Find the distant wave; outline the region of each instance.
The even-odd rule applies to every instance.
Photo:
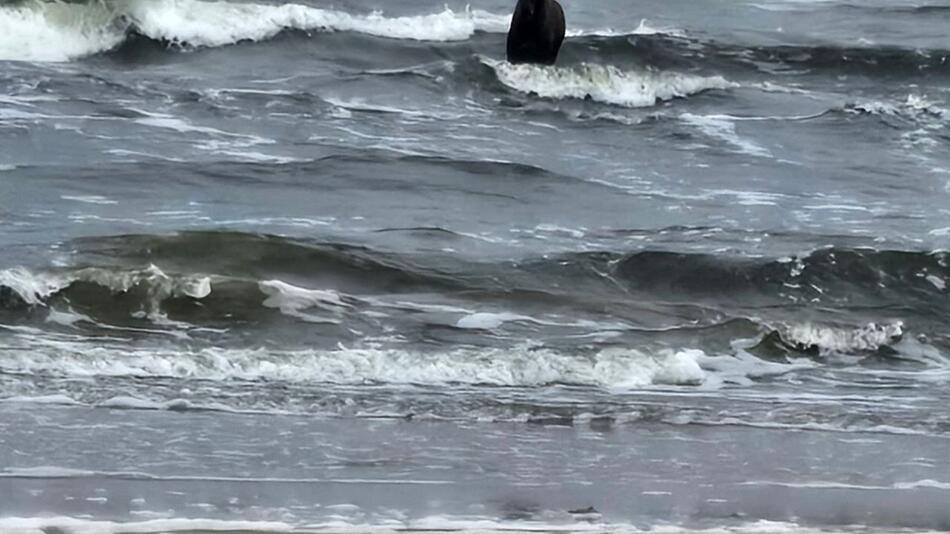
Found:
[[[0,9],[0,60],[45,61],[66,61],[107,51],[116,47],[134,33],[152,40],[183,47],[218,47],[246,41],[265,41],[287,30],[353,32],[386,38],[425,41],[457,41],[469,39],[477,32],[505,33],[511,16],[467,8],[463,12],[446,8],[439,12],[409,16],[389,17],[380,12],[357,14],[296,4],[273,5],[203,0],[95,0],[66,3],[32,0]],[[664,32],[643,24],[627,32],[609,29],[595,31],[576,29],[569,30],[569,36],[604,35],[650,35]]]
[[[480,10],[453,11],[447,8],[440,12],[415,16],[387,17],[378,12],[360,15],[335,10],[315,8],[296,4],[270,5],[244,4],[190,0],[134,2],[129,13],[138,31],[151,38],[178,44],[215,47],[243,41],[259,41],[268,39],[286,29],[309,31],[351,31],[382,37],[430,41],[451,41],[468,39],[477,31],[505,31],[509,18]]]
[[[269,39],[286,30],[315,31],[352,31],[381,37],[433,41],[465,40],[478,31],[506,32],[509,17],[480,10],[453,11],[447,8],[440,12],[415,16],[387,17],[381,13],[355,14],[294,4],[274,5],[194,0],[134,0],[127,2],[101,0],[82,3],[27,2],[16,7],[0,7],[0,60],[47,61],[65,61],[110,50],[122,43],[130,33],[138,33],[151,39],[181,46],[200,47],[215,47],[246,41],[259,41]]]

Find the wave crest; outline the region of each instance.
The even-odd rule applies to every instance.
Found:
[[[879,324],[872,323],[856,329],[838,328],[810,323],[792,325],[778,335],[791,347],[802,352],[811,352],[823,355],[830,353],[852,354],[878,351],[900,341],[904,335],[904,325],[902,321]]]
[[[923,96],[915,94],[909,94],[905,100],[895,101],[873,101],[859,102],[845,106],[844,111],[849,113],[864,114],[880,116],[890,116],[915,120],[940,120],[950,117],[950,112],[927,99]]]
[[[658,102],[684,97],[710,90],[731,88],[738,86],[720,76],[706,77],[666,71],[626,71],[614,66],[583,63],[573,67],[546,67],[521,64],[517,65],[502,61],[483,59],[495,72],[498,78],[503,84],[520,92],[556,99],[570,98],[590,100],[613,105],[632,108],[653,106]]]
[[[286,4],[278,6],[190,0],[168,0],[164,2],[143,2],[135,4],[130,13],[139,32],[153,39],[192,46],[217,47],[244,41],[258,41],[268,39],[285,30],[291,29],[305,31],[352,31],[380,37],[426,41],[453,41],[469,39],[476,31],[497,31],[507,28],[508,18],[479,10],[454,11],[446,7],[442,12],[415,16],[386,17],[380,11],[362,15],[295,4]]]
[[[0,8],[0,60],[51,62],[61,62],[110,50],[122,43],[126,36],[127,28],[121,18],[117,18],[115,10],[104,3],[84,4],[57,3],[32,3],[14,7]]]
[[[145,316],[153,319],[161,316],[160,308],[165,299],[185,297],[199,299],[207,297],[211,292],[211,278],[199,275],[169,276],[152,264],[147,268],[139,270],[122,270],[90,267],[62,273],[32,272],[22,268],[17,268],[0,271],[0,309],[27,306],[45,307],[53,296],[82,284],[102,288],[114,295],[136,293],[135,301],[140,307],[139,311]],[[99,300],[102,295],[94,294],[91,301]]]

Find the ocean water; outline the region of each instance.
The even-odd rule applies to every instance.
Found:
[[[116,0],[57,2],[29,0],[0,4],[0,533],[505,531],[710,533],[950,531],[950,77],[950,3],[934,0],[594,0],[563,0],[569,34],[556,67],[508,65],[503,54],[512,1],[306,0]]]

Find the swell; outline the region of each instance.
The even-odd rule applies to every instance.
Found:
[[[760,296],[767,300],[777,297],[796,302],[819,302],[842,305],[870,305],[903,304],[915,301],[929,309],[945,307],[946,281],[950,274],[947,254],[941,251],[933,253],[866,249],[824,248],[803,256],[776,259],[732,258],[710,255],[652,251],[638,253],[620,258],[614,270],[627,286],[639,291],[683,296],[690,298],[702,297],[744,299]]]
[[[357,293],[467,290],[493,288],[504,290],[540,289],[568,279],[585,288],[598,284],[612,292],[618,283],[631,292],[680,295],[685,299],[707,296],[744,298],[755,294],[812,297],[819,293],[826,299],[839,293],[850,302],[892,296],[897,300],[918,299],[936,306],[945,306],[946,283],[950,276],[949,253],[826,247],[804,255],[779,258],[766,258],[663,251],[572,253],[508,263],[474,263],[455,257],[386,252],[359,245],[294,239],[270,235],[220,231],[193,231],[164,235],[141,234],[79,239],[71,243],[87,266],[64,270],[65,276],[78,272],[77,280],[95,279],[94,272],[146,272],[155,264],[165,271],[256,279],[264,279],[280,274],[320,284],[335,282],[335,289]],[[30,280],[31,294],[43,295],[60,283],[47,278]],[[137,278],[118,277],[122,289],[134,284]],[[428,228],[423,231],[462,237],[448,230]],[[5,302],[17,300],[9,293],[12,283],[6,283]],[[525,166],[520,172],[531,174],[539,171]],[[23,297],[24,303],[35,303],[37,298]],[[493,283],[483,283],[489,273],[493,276]],[[7,269],[5,281],[15,280]],[[392,229],[388,231],[414,231],[410,229]]]
[[[840,284],[850,289],[899,291],[933,295],[941,284],[937,281],[950,277],[950,258],[945,251],[926,252],[861,248],[826,247],[806,254],[773,259],[766,258],[659,251],[625,253],[621,251],[587,252],[499,265],[533,275],[563,275],[564,266],[570,266],[573,274],[594,280],[602,280],[601,272],[608,271],[632,287],[658,287],[674,285],[694,295],[709,291],[766,290],[796,281],[809,285],[830,286]],[[460,261],[451,274],[432,266],[434,257],[383,252],[359,245],[305,240],[239,232],[200,231],[163,235],[140,234],[80,239],[73,242],[85,257],[138,262],[170,262],[174,267],[202,266],[213,271],[223,270],[229,274],[257,274],[270,268],[299,274],[325,270],[350,276],[371,275],[384,287],[400,286],[415,291],[420,283],[430,287],[467,285],[460,279],[460,272],[478,272],[477,267]],[[412,161],[461,167],[472,172],[514,172],[527,176],[547,176],[547,172],[532,166],[485,162],[470,162],[408,156]]]
[[[458,287],[460,283],[449,274],[416,263],[411,256],[391,254],[356,245],[307,241],[262,234],[207,231],[164,235],[133,235],[78,240],[76,244],[87,257],[113,262],[117,260],[134,265],[159,263],[175,270],[187,272],[203,271],[232,277],[262,278],[267,275],[282,274],[295,277],[305,276],[311,281],[321,283],[323,275],[342,284],[337,289],[354,292],[356,288],[345,283],[351,280],[367,292],[397,290],[409,292],[425,288],[434,289]]]

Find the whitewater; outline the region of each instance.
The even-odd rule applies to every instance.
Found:
[[[504,56],[513,2],[506,1],[22,0],[0,4],[0,532],[30,533],[363,532],[643,532],[658,533],[938,532],[948,530],[950,398],[950,300],[950,188],[947,6],[937,3],[762,0],[755,2],[564,2],[568,35],[555,66],[511,65]]]

